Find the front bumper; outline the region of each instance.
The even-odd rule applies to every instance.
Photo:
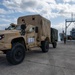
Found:
[[[3,50],[11,49],[11,46],[13,45],[5,43],[0,43],[0,51]]]

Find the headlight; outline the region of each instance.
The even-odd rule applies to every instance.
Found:
[[[4,34],[0,35],[0,39],[1,41],[4,37]]]

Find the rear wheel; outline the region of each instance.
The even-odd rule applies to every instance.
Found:
[[[43,41],[42,40],[41,45],[42,52],[48,52],[49,48],[49,42],[47,41]]]
[[[9,63],[13,64],[14,65],[21,63],[24,59],[25,57],[25,48],[22,44],[18,43],[16,43],[11,50],[7,52],[6,57]]]
[[[52,42],[53,48],[56,48],[57,44],[55,41],[53,44]]]

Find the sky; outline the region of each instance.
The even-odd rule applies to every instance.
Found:
[[[69,21],[71,17],[71,13],[73,13],[73,19],[75,16],[75,0],[0,0],[0,30],[3,30],[11,24],[9,23],[15,23],[15,24],[17,23],[17,19],[18,17],[28,15],[39,14],[48,19],[51,21],[51,27],[58,29],[59,33],[63,31],[65,27],[65,19],[69,19]],[[73,22],[69,27],[68,30],[68,35],[69,33],[73,26],[74,28],[75,26]]]

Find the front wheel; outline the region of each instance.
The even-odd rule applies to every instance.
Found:
[[[14,65],[21,63],[24,59],[25,57],[25,48],[22,44],[18,43],[16,43],[11,50],[7,52],[6,57],[8,61],[9,62]]]
[[[41,45],[42,52],[48,52],[49,48],[49,42],[47,41],[43,41],[42,40]]]

